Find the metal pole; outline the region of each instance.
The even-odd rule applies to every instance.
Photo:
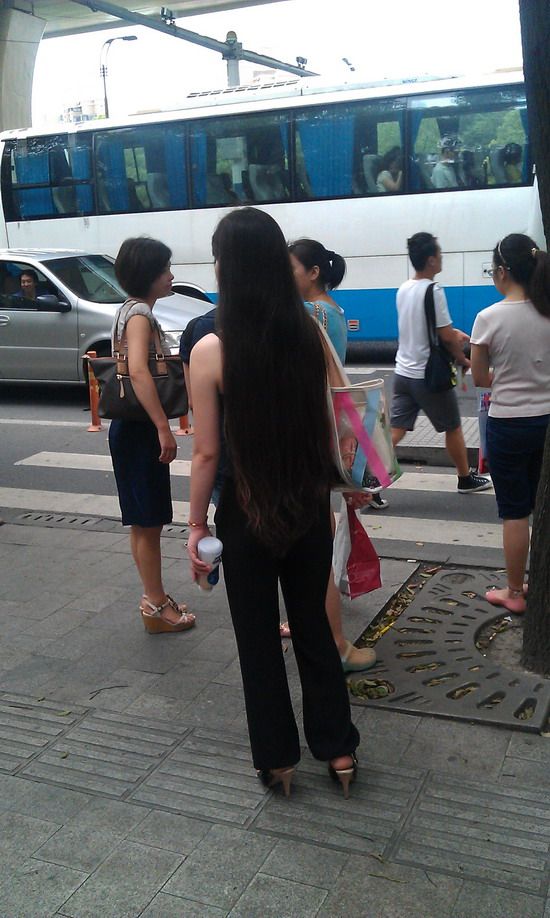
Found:
[[[100,61],[103,61],[100,65],[100,74],[103,80],[104,98],[104,110],[105,118],[109,119],[109,111],[107,87],[107,59],[109,50],[112,42],[119,40],[128,41],[132,41],[137,40],[137,36],[133,35],[126,35],[122,36],[115,36],[105,41],[101,50]]]
[[[109,117],[108,101],[107,90],[107,84],[106,80],[107,72],[107,68],[104,64],[100,68],[100,73],[102,77],[103,81],[104,97],[104,114],[106,119],[110,118]]]
[[[240,79],[239,60],[236,58],[227,58],[227,69],[228,87],[240,86]]]

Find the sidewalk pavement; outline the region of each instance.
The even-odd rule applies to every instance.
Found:
[[[191,585],[180,539],[163,538],[167,585],[174,596],[187,599],[197,615],[197,628],[179,635],[148,636],[137,617],[139,586],[125,534],[9,524],[0,527],[1,596],[0,609],[0,913],[3,918],[130,918],[436,918],[550,918],[547,896],[550,873],[550,743],[544,736],[354,706],[354,718],[362,734],[359,777],[347,802],[328,778],[325,766],[304,752],[290,800],[258,783],[251,766],[235,644],[222,585],[204,596]],[[345,629],[353,639],[415,570],[407,561],[383,559],[384,588],[345,609]],[[301,705],[295,661],[290,647],[285,657],[297,713]]]

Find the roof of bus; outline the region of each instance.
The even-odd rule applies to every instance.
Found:
[[[173,110],[138,113],[121,120],[104,120],[100,119],[74,124],[62,122],[38,129],[29,128],[6,131],[0,134],[0,138],[29,137],[70,132],[75,133],[146,124],[201,118],[222,113],[218,110],[223,107],[223,114],[237,114],[247,111],[261,111],[302,107],[306,99],[313,105],[369,99],[374,100],[440,92],[455,92],[462,89],[488,88],[523,83],[523,71],[514,69],[499,71],[481,76],[420,77],[408,80],[385,81],[328,86],[317,78],[275,81],[271,83],[240,86],[190,94],[180,109]]]

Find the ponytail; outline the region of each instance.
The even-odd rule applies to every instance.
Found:
[[[319,241],[303,238],[291,243],[288,247],[290,252],[303,266],[307,271],[315,267],[319,267],[319,282],[323,289],[332,290],[339,286],[346,272],[346,262],[342,256],[324,247]]]
[[[529,298],[539,313],[544,316],[550,318],[550,256],[547,252],[537,249],[534,254],[535,266],[527,291]]]
[[[539,249],[536,243],[529,237],[523,234],[510,234],[498,243],[493,252],[493,261],[496,266],[501,266],[508,270],[514,281],[524,288],[526,297],[530,300],[541,315],[550,318],[550,256],[545,252]]]

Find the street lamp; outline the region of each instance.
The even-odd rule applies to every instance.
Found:
[[[123,36],[116,36],[111,38],[104,42],[101,50],[100,61],[100,75],[103,79],[104,99],[104,110],[105,118],[109,118],[109,111],[107,89],[107,58],[109,49],[112,43],[117,40],[130,41],[138,40],[136,35],[125,35]]]

